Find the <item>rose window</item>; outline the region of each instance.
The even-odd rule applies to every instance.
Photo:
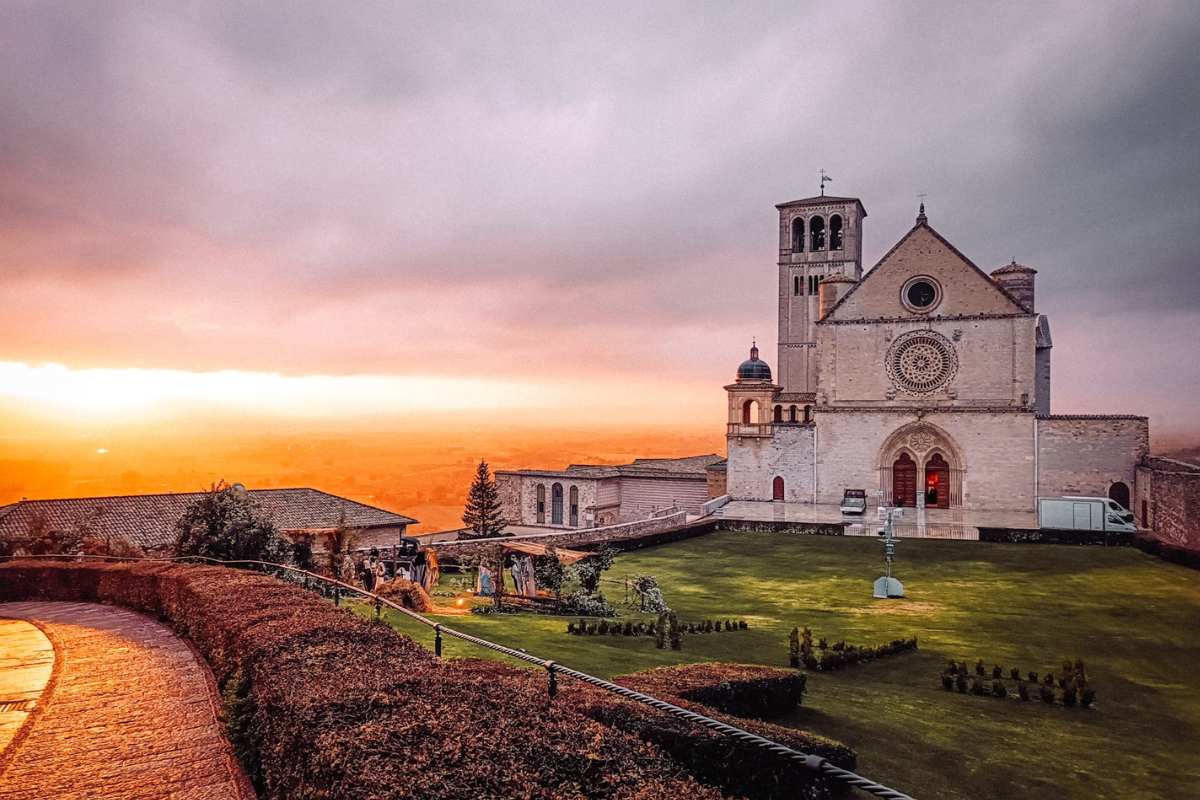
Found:
[[[914,394],[927,394],[935,392],[948,384],[957,370],[957,360],[952,344],[943,337],[931,331],[917,331],[898,337],[889,350],[886,364],[889,377],[897,389]]]

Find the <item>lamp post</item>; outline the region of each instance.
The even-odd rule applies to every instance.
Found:
[[[902,518],[904,512],[899,508],[889,508],[879,507],[878,512],[879,520],[884,526],[879,532],[884,548],[885,574],[873,582],[873,597],[880,599],[899,598],[904,596],[903,584],[891,575],[896,545],[898,541],[894,534],[893,520]]]

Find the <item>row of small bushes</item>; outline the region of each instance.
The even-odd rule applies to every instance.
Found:
[[[717,800],[721,793],[685,774],[689,767],[630,730],[604,724],[567,703],[547,700],[544,676],[504,668],[498,663],[474,664],[438,660],[424,647],[382,623],[366,621],[301,588],[265,576],[222,568],[143,563],[134,565],[27,562],[0,565],[0,601],[41,599],[114,603],[157,616],[192,642],[210,665],[223,693],[232,744],[262,799],[323,800],[336,797],[460,799],[468,786],[472,796],[543,798],[582,797],[641,800],[660,797]],[[657,723],[663,717],[647,708]]]
[[[1052,672],[1048,672],[1039,679],[1039,672],[1029,670],[1024,678],[1020,669],[1013,667],[1008,672],[1008,679],[1016,682],[1015,688],[1010,690],[1003,680],[1005,676],[1004,669],[998,664],[992,666],[990,687],[983,684],[988,672],[982,659],[978,659],[974,669],[975,675],[968,681],[969,672],[965,662],[949,661],[941,676],[942,687],[947,691],[955,691],[959,693],[1002,698],[1014,696],[1023,701],[1030,701],[1035,694],[1045,704],[1052,705],[1057,702],[1068,708],[1078,705],[1084,708],[1091,708],[1096,696],[1095,689],[1089,683],[1085,666],[1081,659],[1063,661],[1061,676],[1056,680]]]
[[[597,622],[589,622],[583,618],[577,622],[569,622],[566,631],[569,635],[608,636],[656,636],[656,624],[628,621],[624,623],[602,619]],[[678,623],[680,633],[693,634],[700,634],[720,632],[729,632],[748,629],[748,623],[744,620],[726,620],[722,621],[705,620],[699,623]]]
[[[848,666],[867,662],[918,649],[918,641],[916,636],[906,639],[898,639],[877,645],[856,645],[840,640],[831,645],[823,637],[814,649],[811,629],[793,628],[789,636],[789,664],[796,668],[802,667],[818,671],[836,671]]]

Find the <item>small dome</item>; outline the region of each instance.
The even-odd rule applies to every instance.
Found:
[[[1025,265],[1019,264],[1013,259],[1011,263],[991,272],[991,276],[1015,274],[1036,274],[1037,270],[1031,267]]]
[[[771,382],[772,378],[771,370],[768,364],[759,358],[759,352],[755,342],[750,350],[750,358],[738,365],[736,382],[755,381]]]

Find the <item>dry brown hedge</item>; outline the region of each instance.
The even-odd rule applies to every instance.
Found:
[[[557,699],[547,697],[545,673],[476,660],[439,661],[422,645],[382,624],[365,621],[296,586],[266,576],[221,568],[173,565],[25,562],[0,565],[0,601],[38,598],[110,602],[156,615],[198,646],[223,688],[231,738],[262,798],[339,799],[510,797],[716,800],[724,793],[755,798],[834,796],[830,783],[764,752],[600,690],[563,680]],[[777,702],[795,689],[794,672],[730,665],[696,665],[651,671],[623,678],[621,682],[713,716],[718,712],[696,701],[739,700],[725,708],[744,710],[755,690]],[[729,718],[734,724],[847,767],[854,765],[854,752],[834,742],[757,720]],[[708,688],[723,683],[738,684],[738,691]]]
[[[789,713],[802,703],[803,695],[806,690],[807,676],[801,672],[756,665],[721,663],[697,663],[656,668],[620,677],[616,682],[641,692],[657,696],[672,696],[702,704],[735,716],[768,719]],[[813,741],[819,745],[829,743],[814,736]]]
[[[695,781],[660,749],[630,734],[589,719],[560,700],[551,701],[529,673],[500,667],[438,661],[422,646],[382,624],[364,621],[297,587],[263,576],[220,568],[153,564],[76,564],[24,562],[0,565],[0,600],[48,599],[110,602],[154,614],[195,643],[223,687],[234,744],[263,798],[340,799],[510,797],[716,800],[720,793]]]

